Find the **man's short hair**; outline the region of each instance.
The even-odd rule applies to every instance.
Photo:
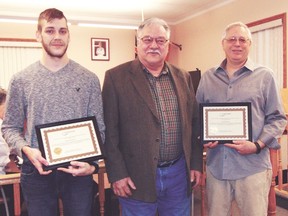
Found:
[[[1,105],[6,101],[6,97],[7,93],[5,89],[1,88],[0,89],[0,105]]]
[[[64,18],[66,21],[67,23],[67,20],[63,12],[55,8],[51,8],[47,9],[40,13],[38,20],[38,24],[37,28],[40,33],[42,31],[42,27],[41,22],[43,20],[47,20],[45,21],[49,22],[54,19],[60,19]]]
[[[222,39],[226,38],[227,33],[231,28],[235,27],[239,26],[237,27],[242,27],[246,30],[248,37],[249,40],[252,41],[252,37],[251,32],[248,26],[241,22],[235,22],[233,23],[232,23],[226,26],[226,27],[223,34]]]
[[[145,26],[148,26],[152,24],[157,24],[161,26],[165,29],[167,37],[168,40],[170,37],[170,35],[171,31],[169,26],[166,21],[165,21],[162,19],[154,17],[151,18],[149,18],[143,21],[139,26],[137,30],[137,37],[139,37],[140,33]]]

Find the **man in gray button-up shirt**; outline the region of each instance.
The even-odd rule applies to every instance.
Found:
[[[203,76],[199,84],[196,97],[199,103],[219,103],[250,102],[252,109],[252,141],[234,141],[228,144],[220,144],[216,141],[207,143],[204,146],[208,148],[207,157],[207,187],[209,215],[229,215],[231,201],[235,199],[241,211],[241,215],[254,216],[267,215],[268,203],[268,196],[272,178],[272,171],[269,152],[270,148],[276,149],[281,148],[277,140],[282,134],[286,124],[286,119],[283,110],[280,98],[272,71],[265,67],[257,65],[248,59],[248,56],[251,45],[251,34],[247,26],[239,22],[233,23],[226,28],[222,41],[223,49],[226,55],[226,59],[218,66],[207,71]]]

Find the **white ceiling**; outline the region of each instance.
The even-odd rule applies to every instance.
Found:
[[[79,23],[79,22],[104,24],[123,25],[138,25],[141,20],[150,17],[159,17],[167,21],[171,25],[179,23],[192,17],[229,3],[236,0],[0,0],[0,18],[15,18],[36,20],[40,12],[48,8],[53,7],[57,8],[63,11],[69,22],[74,23]]]

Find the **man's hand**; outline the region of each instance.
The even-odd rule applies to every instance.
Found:
[[[24,146],[22,149],[22,152],[27,156],[30,161],[35,167],[38,171],[40,175],[47,175],[51,173],[52,171],[53,170],[45,171],[44,172],[42,165],[48,165],[48,163],[45,158],[42,157],[41,153],[38,149],[32,148],[28,146]]]
[[[205,149],[206,148],[209,148],[210,149],[214,148],[218,146],[218,141],[214,141],[216,142],[209,142],[203,145]]]
[[[84,176],[93,174],[96,168],[95,167],[95,166],[88,164],[90,163],[85,162],[75,161],[71,161],[69,166],[68,167],[68,168],[61,167],[57,168],[57,170],[72,174],[74,176]]]
[[[113,183],[112,182],[112,187],[115,195],[123,197],[127,197],[132,195],[132,193],[131,189],[137,190],[133,182],[130,177],[128,177],[117,181]]]
[[[227,147],[234,149],[240,154],[245,155],[250,154],[254,154],[257,150],[257,149],[254,143],[250,141],[233,141],[233,143],[227,144],[229,143],[223,144]],[[265,144],[263,142],[259,141],[257,142],[259,143],[261,148],[264,148],[265,146]]]
[[[190,172],[191,176],[191,181],[190,179],[192,186],[193,189],[200,185],[201,181],[201,179],[202,173],[199,171],[195,170],[191,170]]]

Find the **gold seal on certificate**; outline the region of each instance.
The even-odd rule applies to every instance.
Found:
[[[230,143],[234,140],[248,140],[252,141],[251,103],[246,102],[244,103],[204,103],[200,104],[200,108],[201,138],[202,143],[217,141],[220,143]]]
[[[63,166],[67,166],[72,160],[83,161],[87,162],[103,158],[102,151],[101,152],[102,141],[95,117],[88,117],[71,120],[56,122],[40,125],[36,125],[35,128],[39,146],[41,152],[43,157],[48,161],[49,165],[44,167],[44,170],[52,169]]]

